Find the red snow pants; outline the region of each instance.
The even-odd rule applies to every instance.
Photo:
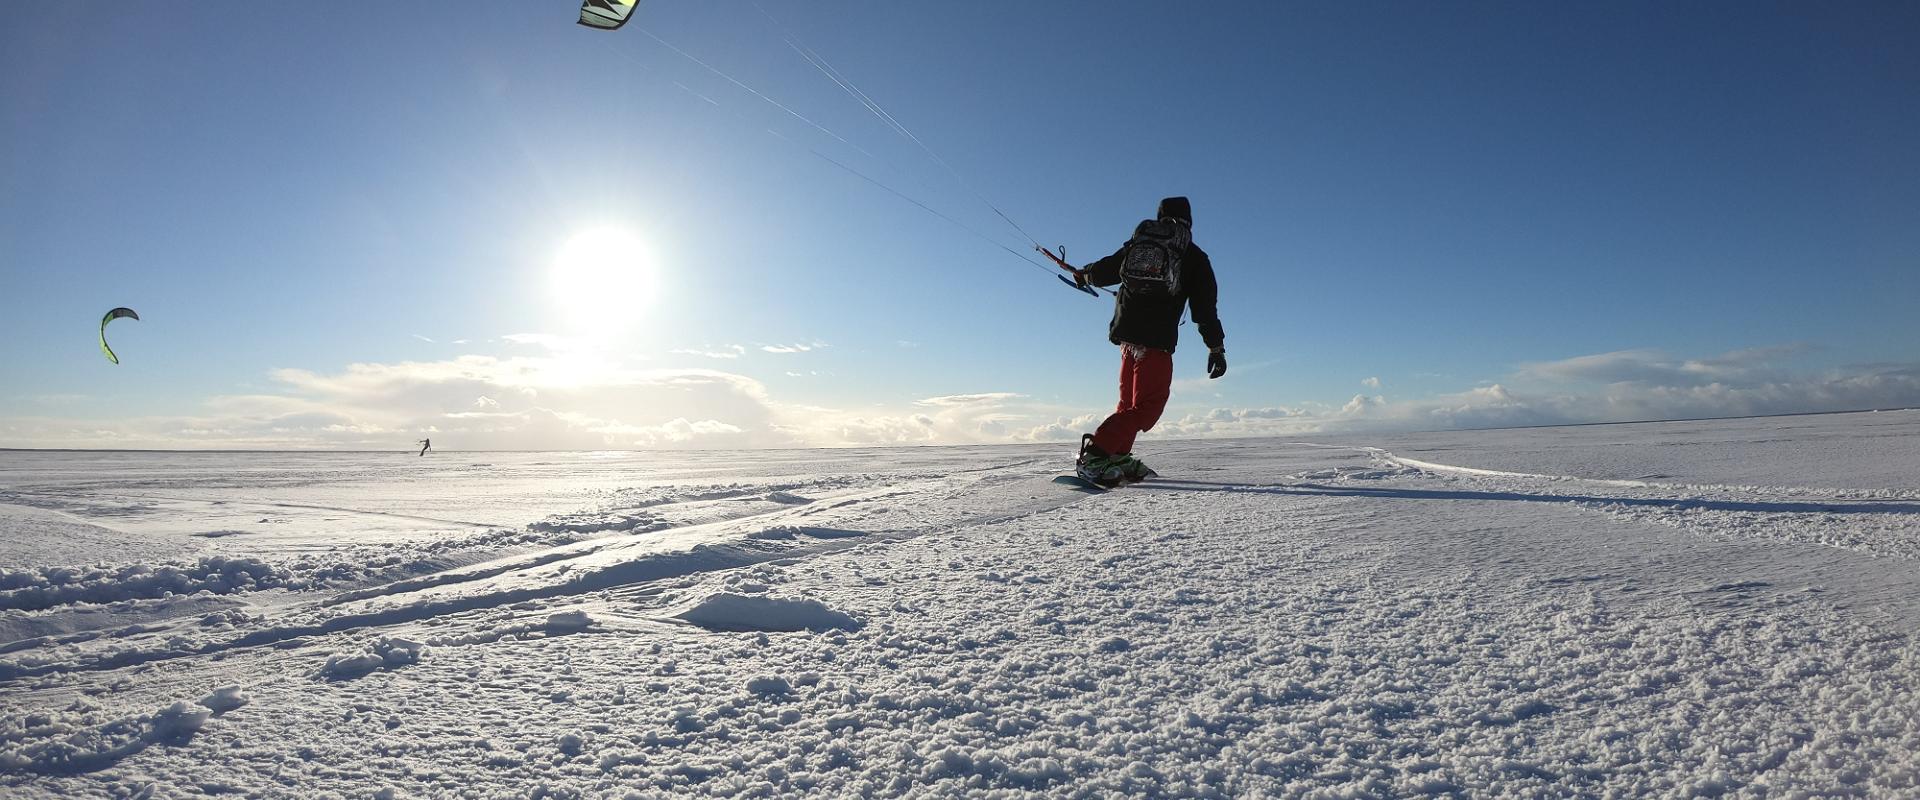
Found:
[[[1173,367],[1172,353],[1165,351],[1128,345],[1122,345],[1123,359],[1120,373],[1119,400],[1116,411],[1101,424],[1094,434],[1094,444],[1109,455],[1130,454],[1138,434],[1151,429],[1162,415],[1169,398]]]

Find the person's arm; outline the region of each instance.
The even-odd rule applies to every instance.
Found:
[[[1111,286],[1120,282],[1120,271],[1127,246],[1123,245],[1112,254],[1080,269],[1078,273],[1086,283],[1095,286]]]
[[[1183,279],[1186,283],[1190,313],[1203,340],[1210,351],[1224,351],[1224,331],[1217,312],[1217,281],[1208,256],[1196,247],[1190,250],[1187,256],[1189,263],[1183,265]]]
[[[1209,349],[1207,368],[1209,378],[1217,379],[1226,373],[1223,327],[1217,312],[1217,282],[1209,257],[1195,246],[1187,255],[1188,263],[1183,265],[1183,279],[1186,283],[1190,313],[1203,340]]]

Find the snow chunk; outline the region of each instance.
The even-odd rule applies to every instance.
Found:
[[[747,539],[762,540],[794,540],[803,537],[821,539],[849,538],[868,535],[861,531],[824,527],[810,526],[780,525],[761,530],[749,532],[745,535]]]
[[[37,611],[75,603],[105,603],[208,592],[217,595],[277,587],[285,583],[288,573],[259,559],[216,555],[204,557],[192,564],[99,566],[87,567],[45,567],[29,570],[0,569],[0,610]]]
[[[594,625],[594,619],[584,611],[574,610],[550,614],[545,621],[546,630],[556,633],[568,633],[582,631]]]
[[[179,701],[154,715],[151,722],[151,737],[153,741],[172,744],[181,744],[192,738],[203,726],[212,713],[208,708],[185,701]]]
[[[96,771],[107,768],[154,745],[179,746],[187,744],[204,726],[213,712],[201,705],[181,700],[152,714],[118,718],[102,718],[96,708],[73,707],[67,711],[0,717],[0,773],[19,772],[59,775]]]
[[[554,515],[526,526],[529,530],[546,533],[592,534],[632,533],[646,533],[665,529],[672,525],[646,513],[583,512]]]
[[[357,653],[342,653],[331,655],[321,670],[321,675],[331,680],[345,680],[362,676],[376,670],[391,669],[416,663],[420,660],[427,647],[423,643],[396,637],[383,637],[370,645],[367,650]]]
[[[690,608],[672,616],[711,631],[756,631],[789,632],[807,630],[819,632],[833,629],[856,630],[863,626],[859,620],[812,600],[718,593],[706,597]]]
[[[251,700],[242,691],[241,687],[237,685],[227,685],[215,689],[212,693],[198,701],[198,704],[208,709],[216,716],[246,705]]]
[[[763,676],[754,677],[748,680],[745,687],[751,694],[766,696],[784,696],[790,694],[793,686],[786,679],[776,676]]]

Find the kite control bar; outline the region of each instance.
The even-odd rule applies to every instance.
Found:
[[[1055,276],[1060,280],[1076,290],[1082,291],[1097,298],[1100,294],[1082,281],[1080,273],[1065,260],[1065,250],[1064,245],[1060,245],[1058,254],[1042,246],[1036,244],[1035,249],[1048,257],[1055,265],[1074,276],[1071,280],[1064,276]]]

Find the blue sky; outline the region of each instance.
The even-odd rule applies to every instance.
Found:
[[[131,4],[109,14],[58,3],[12,9],[0,45],[0,446],[388,447],[431,434],[447,447],[752,446],[1069,439],[1111,405],[1118,355],[1103,337],[1109,305],[1068,291],[1034,266],[814,155],[829,156],[1017,251],[1030,247],[982,198],[1079,262],[1110,251],[1163,194],[1188,194],[1219,275],[1231,373],[1200,381],[1204,351],[1188,327],[1163,435],[1221,435],[1595,421],[1920,404],[1920,47],[1920,9],[1911,4],[1217,3],[1186,11],[1148,2],[949,4],[679,2],[648,0],[626,31],[579,28],[569,3],[474,4],[457,14],[322,5]],[[608,298],[554,295],[551,265],[572,236],[611,227],[646,243],[653,285],[613,313],[585,314]],[[785,45],[789,36],[814,49],[912,130],[967,183],[898,136]],[[125,364],[107,365],[93,339],[94,320],[117,304],[142,312],[112,331]],[[804,122],[662,45],[662,39],[812,121]]]

